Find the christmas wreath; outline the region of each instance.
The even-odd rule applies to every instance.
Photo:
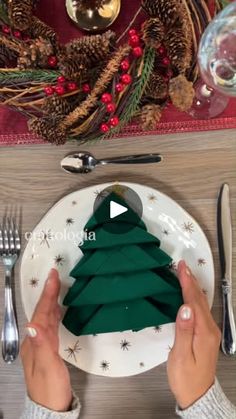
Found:
[[[139,118],[144,131],[155,129],[165,106],[171,101],[176,108],[185,112],[191,107],[194,95],[194,84],[198,77],[197,56],[198,43],[202,33],[212,18],[207,0],[141,0],[139,12],[144,10],[146,18],[141,28],[135,28],[135,17],[120,39],[110,30],[105,33],[81,37],[63,45],[59,43],[57,35],[53,29],[40,20],[34,15],[36,2],[32,0],[0,0],[1,47],[0,58],[0,103],[16,109],[27,117],[29,129],[51,143],[62,144],[69,140],[88,141],[99,138],[109,138],[115,135],[134,118]],[[88,2],[94,6],[102,6],[103,0],[79,0],[80,7],[86,7]],[[223,7],[222,2],[215,0],[214,5],[214,15]]]

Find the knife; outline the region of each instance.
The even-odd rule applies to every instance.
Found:
[[[221,346],[222,350],[225,355],[235,355],[236,351],[236,332],[232,299],[232,226],[230,208],[230,193],[228,184],[223,184],[221,188],[218,200],[217,222],[218,230],[218,240],[220,260],[222,275],[223,310],[223,318],[222,339]]]

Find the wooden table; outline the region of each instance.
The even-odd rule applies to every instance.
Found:
[[[67,152],[78,149],[74,144],[58,147],[47,145],[30,147],[0,148],[0,214],[2,215],[7,204],[22,204],[24,217],[23,231],[31,231],[35,225],[53,204],[65,194],[92,184],[110,181],[132,181],[154,187],[166,193],[178,202],[195,217],[204,230],[210,242],[214,256],[216,272],[216,290],[213,313],[216,320],[220,325],[222,317],[222,304],[220,288],[220,274],[216,232],[216,201],[220,185],[226,181],[230,184],[232,209],[234,228],[236,228],[236,130],[221,131],[115,140],[80,147],[94,153],[97,157],[112,156],[122,154],[150,152],[161,152],[166,159],[162,165],[152,165],[140,167],[116,167],[102,168],[89,175],[72,176],[62,172],[59,165],[61,159]],[[138,376],[122,379],[111,379],[89,375],[70,366],[73,387],[80,396],[83,407],[81,418],[88,419],[174,419],[174,400],[168,388],[165,364],[153,370]],[[18,419],[23,406],[25,389],[22,370],[19,359],[14,365],[6,366],[0,359],[0,411],[5,419]],[[228,397],[236,404],[236,361],[220,354],[218,369],[218,377]],[[16,280],[17,309],[21,334],[23,336],[25,319],[21,305],[18,274],[16,272]],[[2,324],[3,288],[3,272],[1,267],[0,320]],[[234,280],[235,282],[236,250],[234,246]],[[234,303],[236,303],[236,282],[234,292]],[[234,233],[234,243],[236,243],[236,238]]]

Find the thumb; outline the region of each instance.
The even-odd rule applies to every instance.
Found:
[[[193,355],[193,347],[194,325],[194,313],[192,308],[188,305],[183,305],[180,309],[177,316],[176,323],[176,327],[175,340],[173,348],[174,353],[178,357],[185,358],[189,356]]]

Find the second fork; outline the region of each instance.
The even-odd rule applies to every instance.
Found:
[[[12,218],[8,218],[4,220],[2,228],[0,226],[0,254],[5,270],[5,297],[4,320],[1,339],[2,345],[2,355],[5,362],[10,364],[16,359],[19,353],[19,335],[13,301],[12,282],[12,277],[13,269],[20,253],[21,245],[19,232],[15,224],[15,220]]]

